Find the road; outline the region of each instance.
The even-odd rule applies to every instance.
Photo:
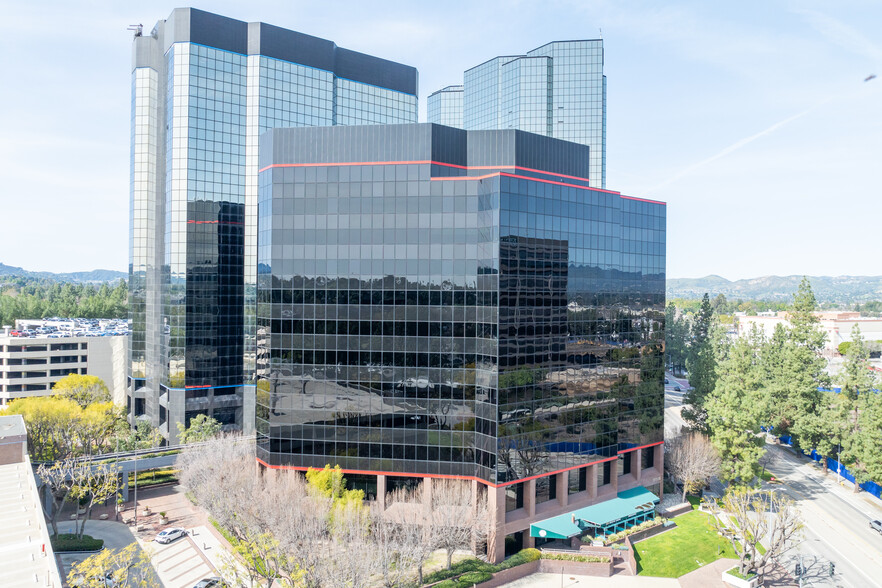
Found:
[[[773,485],[798,503],[803,516],[805,528],[804,541],[783,557],[782,564],[792,574],[801,555],[802,562],[808,570],[805,586],[839,586],[849,588],[859,588],[869,586],[882,586],[882,536],[869,528],[869,519],[882,519],[882,505],[876,499],[865,494],[852,495],[850,488],[839,487],[836,483],[836,476],[831,473],[826,477],[806,458],[799,458],[788,449],[778,446],[768,445],[768,449],[775,459],[767,469],[782,483]],[[832,579],[829,574],[829,562],[835,563],[836,573]]]
[[[680,378],[676,378],[670,373],[666,373],[665,376],[669,383],[665,385],[665,438],[669,439],[678,435],[681,428],[685,427],[685,423],[680,414],[684,400],[685,392],[689,387],[688,379]],[[680,386],[680,391],[675,390],[673,386]]]

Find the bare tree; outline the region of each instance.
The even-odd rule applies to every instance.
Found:
[[[434,479],[431,484],[432,510],[428,517],[429,523],[438,548],[444,549],[446,553],[447,568],[451,568],[453,552],[458,549],[471,549],[473,545],[483,542],[489,533],[490,516],[486,498],[480,494],[473,496],[471,484],[460,480]]]
[[[93,507],[97,504],[102,504],[111,499],[115,499],[118,493],[120,468],[116,464],[98,463],[89,460],[70,470],[70,476],[71,490],[68,498],[81,504],[85,504],[86,512],[82,520],[79,520],[79,509],[76,510],[76,538],[82,538],[85,530],[85,524],[91,517]]]
[[[37,475],[43,484],[45,491],[49,493],[51,501],[41,500],[45,516],[49,520],[54,537],[58,535],[57,521],[63,507],[67,501],[73,489],[73,474],[76,469],[76,464],[74,460],[67,459],[54,462],[50,467],[42,463],[37,470]]]
[[[702,485],[719,472],[720,464],[719,454],[707,437],[698,432],[676,437],[667,444],[668,451],[665,462],[673,478],[680,481],[683,486],[682,500],[686,501],[686,495],[689,488],[698,484]]]
[[[752,574],[764,575],[767,563],[775,561],[800,539],[803,526],[800,514],[795,504],[788,498],[775,492],[741,488],[730,490],[724,498],[722,510],[714,500],[706,502],[712,514],[712,523],[723,534],[729,537],[733,548],[739,559],[739,573],[746,577]],[[758,546],[762,542],[766,550],[763,554]],[[761,585],[764,578],[759,577]]]
[[[302,475],[296,472],[276,471],[264,471],[261,489],[249,504],[248,515],[255,526],[269,531],[279,542],[280,548],[285,550],[289,557],[283,572],[291,582],[297,582],[308,588],[314,588],[322,585],[322,571],[326,559],[332,556],[331,547],[330,513],[333,506],[332,499],[310,491]]]
[[[421,487],[411,488],[398,488],[388,495],[387,500],[390,504],[388,509],[381,508],[379,501],[374,503],[371,510],[371,533],[377,557],[377,565],[387,588],[400,585],[415,568],[418,573],[419,584],[422,584],[422,567],[435,548],[430,525],[426,524],[427,508],[422,502],[422,494]]]
[[[322,579],[320,583],[321,587],[338,588],[356,588],[369,585],[369,579],[378,569],[375,544],[371,541],[369,510],[360,504],[349,503],[335,506],[332,513],[331,534],[331,541],[326,544],[325,559],[319,569]]]
[[[244,511],[260,493],[258,476],[253,444],[241,441],[239,437],[227,434],[209,443],[185,448],[176,461],[176,466],[180,471],[179,479],[181,484],[189,490],[197,501],[217,522],[235,535],[240,532],[240,528],[249,526]]]

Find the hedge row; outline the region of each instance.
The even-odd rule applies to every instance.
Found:
[[[592,563],[609,563],[610,558],[605,556],[591,556],[560,553],[542,553],[541,559],[550,560],[557,560]]]
[[[610,558],[594,556],[546,553],[534,548],[530,548],[522,550],[500,563],[495,565],[487,563],[477,559],[466,559],[455,564],[448,570],[440,570],[424,576],[424,584],[432,584],[438,581],[437,588],[469,588],[474,585],[491,579],[494,573],[541,559],[561,560],[594,563],[608,563]]]
[[[485,582],[493,578],[493,574],[485,571],[472,571],[464,574],[458,578],[445,580],[435,585],[435,588],[470,588],[481,582]]]
[[[137,473],[137,483],[140,488],[172,482],[178,482],[179,470],[172,468],[148,470]],[[129,484],[133,485],[135,480],[134,473],[129,473]]]
[[[96,551],[102,550],[104,543],[103,539],[96,539],[88,535],[83,535],[82,539],[77,539],[75,534],[58,534],[60,535],[50,537],[52,548],[54,552]]]

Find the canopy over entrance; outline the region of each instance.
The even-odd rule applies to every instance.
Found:
[[[654,510],[660,499],[644,487],[639,486],[618,493],[617,497],[606,501],[532,524],[530,528],[530,536],[551,539],[566,539],[581,535],[589,529],[595,535],[616,533],[654,517]]]

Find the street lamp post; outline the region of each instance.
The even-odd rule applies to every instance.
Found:
[[[134,518],[135,530],[137,531],[138,527],[137,494],[138,481],[137,477],[138,473],[137,462],[138,457],[137,450],[135,454],[134,475],[134,509],[135,513]]]
[[[840,458],[840,453],[841,447],[837,446],[837,463],[838,483],[841,487],[842,483],[842,466]]]

